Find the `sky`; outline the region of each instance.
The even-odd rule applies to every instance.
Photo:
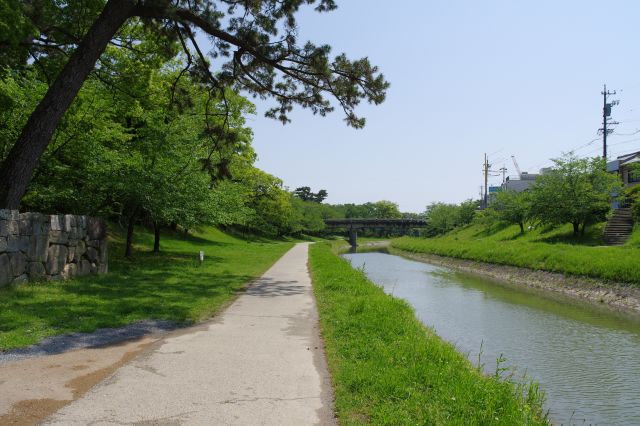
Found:
[[[611,157],[640,149],[640,114],[640,47],[637,26],[640,1],[540,0],[533,2],[498,0],[405,0],[396,2],[379,0],[338,0],[338,11],[320,14],[307,7],[299,14],[299,40],[332,45],[334,54],[345,52],[350,58],[369,57],[391,83],[386,102],[379,106],[363,105],[356,111],[367,118],[367,126],[362,131],[347,127],[339,110],[324,118],[298,108],[292,116],[293,122],[285,126],[262,115],[274,102],[255,100],[259,113],[250,119],[260,168],[281,178],[287,187],[311,186],[312,190],[327,189],[329,203],[361,203],[386,199],[398,203],[402,211],[421,212],[432,202],[456,202],[479,197],[485,152],[494,171],[506,166],[508,175],[517,175],[510,156],[515,156],[522,170],[534,173],[564,153],[573,150],[580,156],[601,156],[602,146],[597,131],[601,126],[603,84],[617,92],[613,118],[621,123],[609,138]],[[489,183],[500,184],[502,176],[493,176]]]

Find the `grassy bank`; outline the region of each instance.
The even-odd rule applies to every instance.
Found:
[[[393,240],[391,244],[394,248],[416,253],[425,253],[491,263],[509,265],[572,275],[590,277],[606,281],[629,283],[636,286],[640,285],[640,248],[638,244],[640,232],[636,231],[627,244],[623,246],[599,246],[601,231],[601,227],[596,227],[583,238],[573,239],[569,227],[541,228],[521,234],[517,226],[511,226],[495,230],[487,230],[477,225],[472,225],[437,238],[411,238],[405,237]]]
[[[329,365],[335,390],[337,414],[341,424],[489,424],[546,424],[539,418],[539,395],[532,391],[530,401],[525,397],[522,389],[513,384],[484,376],[461,354],[420,323],[416,318],[413,311],[405,302],[387,295],[360,271],[353,269],[349,263],[335,255],[328,244],[316,244],[310,248],[310,265]]]
[[[162,240],[162,253],[155,255],[150,252],[153,245],[153,235],[141,229],[136,231],[137,238],[133,260],[123,259],[123,236],[117,227],[112,226],[109,250],[110,259],[108,276],[88,277],[62,282],[26,284],[0,290],[0,350],[22,347],[36,342],[47,336],[77,331],[90,332],[103,327],[117,327],[145,319],[163,319],[181,322],[194,322],[212,316],[245,284],[262,273],[293,245],[288,242],[252,241],[231,237],[212,227],[190,236],[178,233],[165,233]],[[199,250],[205,251],[205,263],[200,267],[196,259]]]

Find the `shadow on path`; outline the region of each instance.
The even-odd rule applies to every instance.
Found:
[[[243,293],[251,296],[266,297],[288,296],[304,294],[305,292],[305,286],[301,285],[298,281],[279,281],[265,276],[257,281]]]
[[[179,328],[175,322],[163,320],[145,320],[129,325],[116,328],[103,328],[91,333],[74,333],[61,335],[45,338],[40,343],[24,348],[4,352],[0,352],[0,365],[9,362],[35,357],[59,354],[72,350],[86,348],[104,346],[128,340],[137,339],[151,334],[167,332]]]

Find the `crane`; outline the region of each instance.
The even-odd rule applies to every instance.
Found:
[[[511,156],[514,165],[518,173],[519,178],[522,178],[522,173],[514,155]]]

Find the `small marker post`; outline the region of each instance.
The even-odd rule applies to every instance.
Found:
[[[204,261],[204,251],[199,251],[199,262],[201,266]]]

